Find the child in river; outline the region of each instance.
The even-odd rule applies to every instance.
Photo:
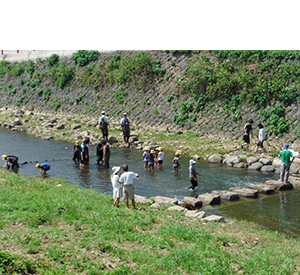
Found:
[[[152,170],[151,169],[151,167],[153,172],[154,170],[154,164],[156,151],[155,150],[151,150],[149,156],[148,171]]]
[[[114,166],[112,167],[113,173],[111,176],[111,180],[113,189],[113,197],[114,201],[113,206],[115,206],[115,204],[118,208],[120,204],[120,199],[123,195],[123,184],[122,184],[118,181],[119,179],[119,175],[118,175],[120,170],[120,166]]]
[[[11,169],[18,168],[19,168],[18,161],[18,157],[13,155],[2,155],[2,159],[6,161],[3,167],[6,167],[8,169],[10,169],[11,166]]]
[[[72,159],[74,162],[77,161],[81,160],[80,159],[80,155],[81,147],[79,141],[75,141],[75,144],[72,151],[73,158]]]
[[[175,152],[175,156],[172,162],[173,164],[173,172],[177,173],[179,168],[180,168],[180,159],[179,155],[180,157],[180,152]]]
[[[157,169],[161,169],[162,167],[164,156],[165,152],[164,154],[163,149],[161,146],[157,148],[158,152],[157,157]]]
[[[147,168],[148,166],[150,156],[149,151],[149,147],[145,147],[142,157],[144,162],[144,168]]]
[[[38,173],[42,174],[47,175],[47,171],[50,170],[50,165],[47,163],[41,163],[43,164],[38,164],[37,163],[36,168],[40,169],[40,172]]]

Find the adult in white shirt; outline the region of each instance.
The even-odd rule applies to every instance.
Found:
[[[131,199],[133,208],[135,209],[134,190],[133,183],[133,179],[137,178],[140,176],[136,173],[132,172],[128,172],[128,165],[123,163],[122,168],[124,172],[125,173],[122,173],[119,179],[119,183],[123,183],[123,190],[125,202],[127,207],[129,208],[129,205],[128,198]]]
[[[112,167],[113,173],[111,176],[111,180],[113,189],[113,199],[115,200],[113,204],[113,206],[117,205],[117,207],[119,207],[120,201],[120,197],[123,196],[123,190],[122,185],[119,181],[119,175],[118,175],[120,170],[120,166],[114,166]]]

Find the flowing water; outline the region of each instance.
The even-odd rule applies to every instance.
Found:
[[[264,183],[267,179],[277,179],[279,175],[244,169],[236,169],[220,164],[210,164],[202,160],[197,161],[195,165],[197,171],[203,175],[198,179],[199,185],[194,192],[186,189],[190,184],[188,174],[189,157],[181,155],[181,168],[178,174],[172,173],[172,165],[173,153],[166,152],[162,171],[147,171],[143,168],[142,151],[131,148],[112,148],[110,165],[121,165],[125,163],[129,165],[129,170],[140,174],[140,178],[134,182],[135,193],[142,196],[151,197],[158,195],[181,199],[186,196],[194,196],[214,190],[226,190],[231,187],[246,187],[250,184]],[[35,166],[37,162],[41,163],[46,161],[52,166],[48,174],[52,177],[63,177],[69,182],[87,188],[92,188],[112,196],[112,189],[110,178],[112,171],[96,164],[96,146],[90,146],[90,164],[88,168],[80,169],[78,165],[74,165],[71,154],[73,143],[58,141],[46,141],[20,133],[1,128],[0,132],[1,142],[1,154],[10,154],[19,156],[19,163],[30,162],[19,166],[18,173],[29,176],[38,175],[39,171]],[[258,199],[240,199],[239,201],[222,203],[217,206],[205,206],[204,210],[209,214],[216,214],[255,222],[268,229],[281,231],[290,236],[300,236],[300,215],[299,190],[280,192],[268,196],[260,195]]]

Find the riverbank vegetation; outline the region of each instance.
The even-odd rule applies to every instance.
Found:
[[[139,210],[127,209],[122,201],[120,208],[113,208],[111,198],[94,190],[90,190],[67,183],[62,179],[24,177],[2,170],[0,174],[1,200],[0,240],[1,244],[0,259],[0,271],[6,274],[238,274],[293,274],[300,271],[299,249],[299,240],[287,238],[281,233],[266,230],[252,223],[227,219],[225,223],[203,223],[196,219],[186,217],[182,212],[170,211],[165,208],[158,210],[151,209],[148,205],[138,204]]]

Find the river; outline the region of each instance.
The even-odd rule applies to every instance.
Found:
[[[195,165],[197,172],[202,174],[198,181],[199,185],[194,192],[186,189],[190,184],[188,176],[188,169],[189,157],[181,155],[181,168],[178,174],[172,173],[172,165],[173,153],[166,151],[162,171],[147,171],[143,168],[142,151],[131,148],[112,148],[110,165],[121,165],[125,163],[129,165],[129,170],[139,173],[140,178],[134,182],[136,194],[148,197],[153,197],[158,195],[181,199],[186,196],[194,196],[214,190],[226,190],[231,187],[246,187],[250,184],[264,183],[267,179],[277,179],[279,175],[244,169],[235,169],[222,164],[211,164],[201,159]],[[38,177],[39,171],[35,166],[37,162],[41,163],[46,161],[52,166],[48,174],[52,177],[63,177],[69,182],[83,187],[96,189],[100,192],[112,195],[112,187],[110,181],[111,170],[106,169],[96,164],[96,146],[90,146],[90,164],[88,168],[80,169],[78,165],[73,164],[71,152],[73,147],[72,143],[60,141],[47,141],[21,133],[5,129],[0,129],[1,145],[1,154],[7,154],[18,155],[20,163],[30,162],[19,166],[18,174]],[[241,199],[235,202],[226,202],[216,206],[208,206],[202,207],[208,214],[217,214],[228,217],[255,222],[266,228],[283,232],[289,236],[300,237],[300,217],[299,190],[277,192],[273,195],[260,195],[258,199]]]

